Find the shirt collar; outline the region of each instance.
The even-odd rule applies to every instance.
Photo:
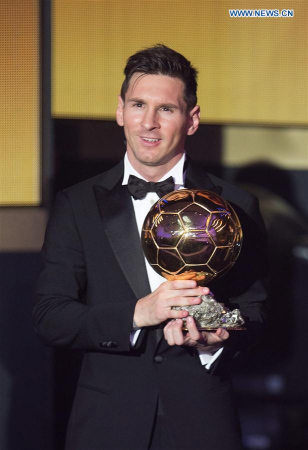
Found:
[[[184,182],[186,173],[183,172],[184,168],[184,164],[186,159],[186,153],[183,153],[182,157],[174,167],[158,181],[164,180],[172,176],[174,180],[176,186],[184,186]],[[122,184],[127,186],[129,176],[132,175],[136,176],[142,179],[144,179],[133,167],[129,161],[128,157],[126,152],[124,159],[124,175]]]

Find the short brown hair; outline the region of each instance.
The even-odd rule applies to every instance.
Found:
[[[149,74],[166,75],[172,77],[181,79],[185,86],[184,95],[184,99],[189,109],[193,108],[197,103],[197,71],[187,59],[181,54],[162,44],[157,44],[155,46],[141,50],[128,58],[124,71],[125,79],[121,88],[121,96],[123,101],[125,101],[125,96],[131,79],[134,73],[139,72],[145,74]]]

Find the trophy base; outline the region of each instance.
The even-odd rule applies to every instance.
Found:
[[[190,316],[194,317],[198,330],[203,331],[215,331],[219,328],[223,328],[229,330],[245,330],[245,322],[238,308],[231,311],[220,303],[216,301],[212,295],[203,295],[200,297],[202,301],[200,305],[194,305],[179,307],[172,307],[176,310],[184,310],[188,311]],[[183,330],[187,330],[185,317],[183,320]]]
[[[245,331],[246,329],[247,328],[243,326],[241,327],[231,327],[222,326],[213,328],[206,327],[208,328],[203,328],[197,327],[199,331],[215,332],[219,328],[223,328],[227,330],[228,331]],[[184,331],[188,331],[187,327],[183,326],[182,329]]]

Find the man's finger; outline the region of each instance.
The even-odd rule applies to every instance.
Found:
[[[168,307],[177,306],[183,306],[196,305],[201,303],[201,300],[199,296],[175,296],[167,300],[166,301],[166,305],[168,305]]]
[[[175,343],[173,335],[173,323],[174,323],[176,319],[171,319],[167,324],[164,329],[164,334],[165,338],[167,341],[169,345],[175,345]]]
[[[184,310],[176,310],[170,309],[167,313],[167,319],[173,319],[173,320],[185,318],[189,315],[188,311]]]
[[[164,330],[164,335],[169,345],[183,345],[184,341],[184,338],[182,329],[183,323],[181,319],[171,320],[165,327]]]
[[[220,328],[219,328],[215,331],[217,332],[206,332],[207,334],[207,340],[209,344],[210,345],[216,343],[221,342],[229,338],[229,333],[226,329]]]
[[[201,337],[201,335],[199,331],[196,326],[195,319],[194,321],[193,317],[189,316],[188,318],[187,316],[186,322],[187,328],[190,338],[196,341],[198,341]]]
[[[174,338],[175,345],[183,345],[184,341],[184,337],[182,328],[183,326],[183,321],[179,319],[177,319],[172,323],[172,327],[171,327],[173,335],[173,340]]]
[[[220,339],[218,340],[225,340],[229,337],[229,333],[226,329],[222,328],[218,328],[216,332],[216,336]]]
[[[167,323],[167,324],[164,328],[164,335],[166,340],[170,346],[176,345],[175,344],[175,342],[173,334],[173,325],[175,321],[176,320],[172,320]]]
[[[197,285],[196,281],[190,280],[176,280],[172,281],[168,281],[163,283],[164,288],[168,290],[169,290],[190,289],[195,288]]]

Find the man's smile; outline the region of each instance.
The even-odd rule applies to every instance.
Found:
[[[154,138],[148,138],[142,137],[143,140],[150,142],[156,142],[162,139]]]
[[[159,143],[162,139],[160,138],[151,138],[147,137],[139,136],[143,143],[147,144],[148,145],[154,145]]]

